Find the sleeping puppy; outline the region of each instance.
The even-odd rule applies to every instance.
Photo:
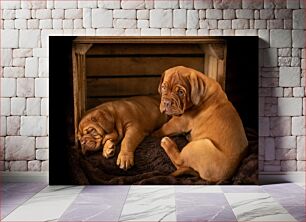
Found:
[[[166,115],[160,113],[159,108],[160,99],[157,97],[139,96],[126,99],[108,102],[102,104],[88,111],[79,123],[78,132],[78,138],[81,144],[82,150],[84,154],[88,151],[97,151],[103,147],[103,156],[106,158],[112,157],[115,153],[115,145],[121,142],[121,148],[117,160],[117,164],[121,169],[128,170],[134,163],[134,152],[136,148],[144,138],[155,130],[162,126],[167,120]]]
[[[165,71],[158,89],[161,95],[160,111],[173,117],[153,134],[159,137],[187,133],[189,142],[180,153],[175,142],[168,137],[164,137],[161,141],[161,145],[177,169],[172,175],[177,176],[186,173],[197,173],[201,178],[210,182],[217,183],[230,178],[234,173],[247,148],[248,142],[244,130],[242,122],[237,112],[218,83],[214,80],[193,69],[180,66],[169,69]]]

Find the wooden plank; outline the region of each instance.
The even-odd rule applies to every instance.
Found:
[[[128,98],[131,96],[123,96],[121,97],[88,97],[87,99],[87,103],[86,110],[88,110],[102,104],[102,103],[110,101],[119,100],[124,98]],[[141,94],[137,95],[134,96],[147,96],[151,95],[149,96],[158,95],[156,94]]]
[[[218,81],[217,77],[218,75],[217,70],[218,72],[218,59],[212,56],[209,56],[208,67],[209,67],[208,70],[208,75],[209,77],[214,79]]]
[[[225,89],[225,78],[224,65],[224,61],[220,59],[218,60],[217,71],[217,80],[221,86],[224,91]]]
[[[147,78],[141,77],[133,77],[129,78],[87,78],[87,97],[101,97],[122,96],[145,95],[152,94],[156,94],[157,92],[158,85],[160,81],[160,77],[151,77]]]
[[[205,56],[204,61],[204,74],[207,75],[208,75],[209,71],[209,64],[210,56]]]
[[[203,51],[199,44],[128,44],[95,44],[87,53],[88,56],[107,55],[186,55],[190,54],[195,55],[204,55]]]
[[[125,98],[123,97],[88,97],[87,99],[86,110],[88,110],[97,106],[105,102],[117,100],[121,98]]]
[[[225,53],[225,49],[224,51],[225,45],[226,44],[202,44],[201,47],[203,52],[207,55],[209,55],[219,59],[224,59]]]
[[[78,37],[77,36],[73,43],[93,43],[97,44],[106,43],[137,43],[142,44],[153,43],[151,44],[158,43],[158,44],[165,43],[178,43],[182,44],[189,43],[199,43],[203,44],[214,43],[224,43],[225,41],[223,37],[213,36],[199,36],[201,37],[195,36],[188,36],[184,37],[180,36],[164,36],[160,37],[154,36],[143,36],[139,37],[131,36],[110,36],[112,37],[104,36],[81,36],[83,37]]]
[[[116,57],[94,58],[86,58],[86,70],[87,76],[91,77],[98,76],[111,76],[134,75],[159,75],[167,69],[172,67],[181,65],[196,69],[203,72],[204,60],[202,56],[196,57],[172,57]]]
[[[85,111],[86,97],[86,79],[85,70],[86,64],[85,66],[86,59],[85,55],[86,51],[87,48],[82,46],[78,47],[79,46],[75,46],[72,51],[73,67],[73,80],[74,112],[74,118],[75,140],[75,144],[78,145],[77,136],[78,123],[82,116]]]

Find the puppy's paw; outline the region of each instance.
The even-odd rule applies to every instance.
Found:
[[[103,150],[103,155],[105,158],[109,158],[113,156],[114,156],[115,152],[115,143],[113,141],[109,140],[107,140],[104,145]]]
[[[162,148],[167,149],[169,149],[173,147],[176,147],[176,145],[174,141],[168,137],[163,137],[161,141],[161,144]]]
[[[123,152],[121,151],[118,156],[117,161],[117,165],[118,165],[120,169],[126,170],[130,168],[134,165],[134,154],[131,152]]]

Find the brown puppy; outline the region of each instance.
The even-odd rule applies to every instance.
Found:
[[[160,111],[173,117],[158,130],[153,135],[160,136],[188,133],[188,137],[189,143],[179,152],[176,143],[166,136],[161,141],[161,145],[177,169],[173,174],[175,176],[185,173],[197,172],[201,178],[211,182],[220,182],[231,177],[235,171],[246,149],[248,142],[244,130],[242,122],[237,112],[218,83],[214,80],[193,69],[180,66],[166,70],[161,80],[159,91],[162,96],[160,106]]]
[[[122,140],[120,152],[117,158],[117,165],[122,169],[129,169],[134,163],[134,152],[136,148],[144,138],[155,130],[162,126],[167,120],[166,115],[160,113],[159,108],[160,99],[157,97],[139,96],[126,99],[109,102],[104,103],[88,111],[79,123],[78,135],[84,155],[88,151],[96,151],[103,147],[103,157],[108,158],[114,156],[115,145]]]

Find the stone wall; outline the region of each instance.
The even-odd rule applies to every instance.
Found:
[[[260,139],[259,141],[260,171],[305,171],[305,59],[304,38],[305,34],[304,13],[304,0],[298,0],[124,0],[60,1],[56,0],[40,1],[1,1],[1,103],[0,166],[1,170],[14,171],[44,171],[48,169],[48,35],[94,35],[177,36],[201,36],[214,35],[235,36],[248,35],[259,36],[260,40],[259,51],[259,116]]]

